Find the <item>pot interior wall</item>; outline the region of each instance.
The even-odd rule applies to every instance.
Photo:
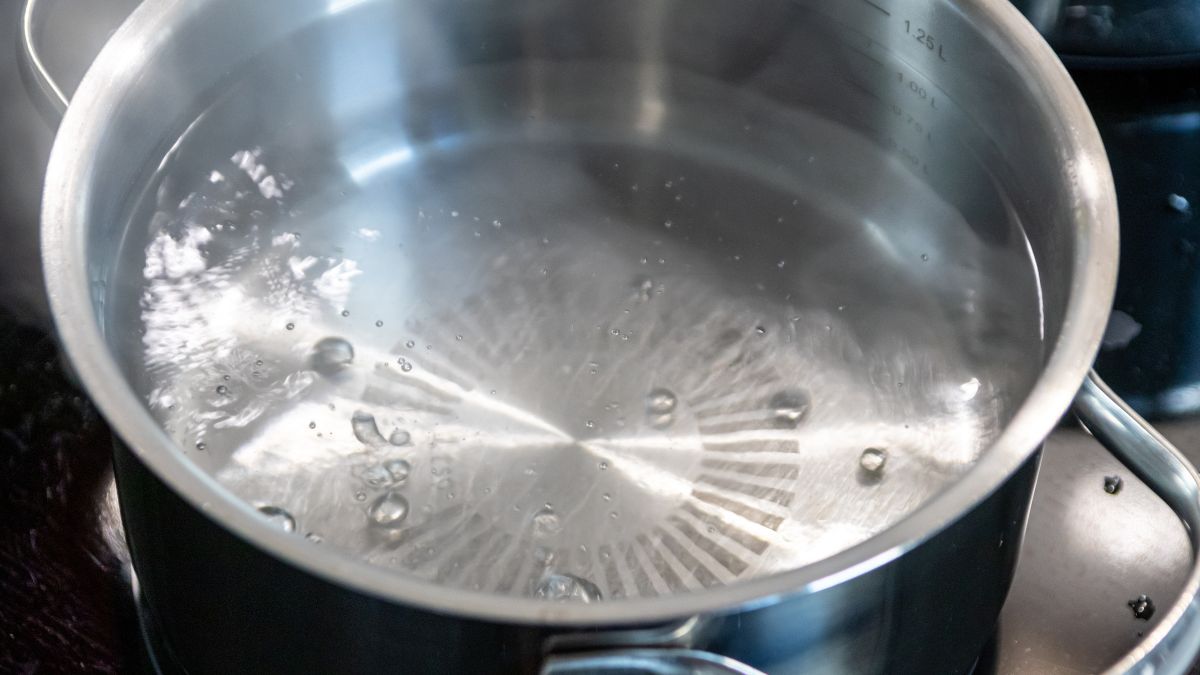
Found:
[[[886,11],[869,2],[690,1],[526,2],[217,2],[198,3],[179,27],[146,40],[144,75],[107,115],[107,138],[78,215],[86,220],[97,317],[136,391],[193,462],[280,525],[314,540],[313,556],[332,548],[441,583],[496,593],[591,600],[679,593],[791,569],[846,549],[904,517],[963,474],[1009,422],[1033,386],[1062,325],[1075,252],[1073,182],[1089,168],[1059,163],[1056,118],[1018,57],[952,3],[896,2]]]

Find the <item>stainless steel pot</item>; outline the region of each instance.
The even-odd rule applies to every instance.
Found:
[[[123,514],[153,641],[164,667],[189,672],[369,672],[395,670],[490,672],[969,672],[992,627],[1009,585],[1036,471],[1038,448],[1084,382],[1076,409],[1092,430],[1178,510],[1194,535],[1200,519],[1196,471],[1086,373],[1105,325],[1116,268],[1116,208],[1104,152],[1083,102],[1046,45],[1007,2],[993,1],[702,2],[520,3],[441,3],[334,0],[164,0],[139,7],[101,54],[70,103],[45,72],[31,39],[36,3],[27,5],[25,29],[31,71],[66,111],[48,173],[43,220],[43,246],[48,286],[59,330],[79,375],[120,436],[115,454]],[[274,528],[194,463],[149,413],[112,351],[121,334],[110,310],[123,239],[138,195],[180,134],[249,63],[303,33],[323,49],[302,54],[321,76],[313,83],[332,126],[349,124],[365,92],[453,74],[466,63],[609,60],[632,63],[635,78],[597,79],[598,109],[653,137],[666,119],[703,130],[706,116],[690,109],[674,115],[664,73],[680,69],[739,84],[777,102],[834,117],[893,151],[920,181],[962,211],[985,210],[992,196],[977,166],[986,164],[1023,225],[1040,277],[1046,355],[1027,394],[1020,392],[1008,423],[970,470],[914,512],[859,544],[801,568],[698,591],[598,604],[555,604],[433,585],[354,560]],[[1165,612],[1141,650],[1114,666],[1114,672],[1182,672],[1200,644],[1194,601],[1200,578],[1193,574],[1185,597]],[[530,114],[590,117],[587,106],[557,105],[548,86],[562,85],[533,67],[520,82]],[[390,39],[356,43],[356,19]]]

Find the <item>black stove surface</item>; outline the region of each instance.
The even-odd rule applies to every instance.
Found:
[[[64,374],[55,341],[39,329],[21,324],[10,312],[0,310],[0,644],[0,673],[131,672],[141,665],[137,626],[124,566],[104,535],[103,512],[97,509],[111,480],[110,433],[91,403],[76,390]]]

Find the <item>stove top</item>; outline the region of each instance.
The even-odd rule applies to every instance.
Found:
[[[119,548],[114,547],[112,509],[106,505],[111,480],[110,435],[99,414],[65,377],[55,341],[39,329],[23,326],[7,311],[0,316],[0,427],[0,673],[42,673],[75,672],[126,673],[140,665],[141,651],[127,573]]]

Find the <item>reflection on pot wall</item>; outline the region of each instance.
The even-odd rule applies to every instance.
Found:
[[[3,103],[0,107],[0,136],[5,137],[4,152],[0,154],[0,228],[5,246],[0,261],[0,304],[29,321],[47,327],[51,321],[44,290],[38,247],[38,217],[45,169],[58,119],[51,111],[37,105],[40,101],[27,93],[31,83],[18,58],[23,2],[0,2],[0,52],[11,56],[0,60],[0,90],[3,94]],[[93,0],[87,4],[87,12],[81,12],[79,3],[66,0],[40,0],[38,7],[39,44],[43,61],[68,93],[74,89],[105,42],[140,0]]]
[[[0,231],[5,243],[3,256],[0,260],[0,303],[19,315],[44,324],[49,322],[49,313],[45,303],[37,244],[38,207],[45,166],[52,139],[52,130],[38,114],[31,101],[24,93],[16,58],[0,58],[0,91],[5,92],[4,103],[0,107],[0,131],[5,136],[4,152],[0,154]],[[8,48],[4,54],[16,54],[21,2],[0,3],[0,26],[7,28],[0,39]]]

